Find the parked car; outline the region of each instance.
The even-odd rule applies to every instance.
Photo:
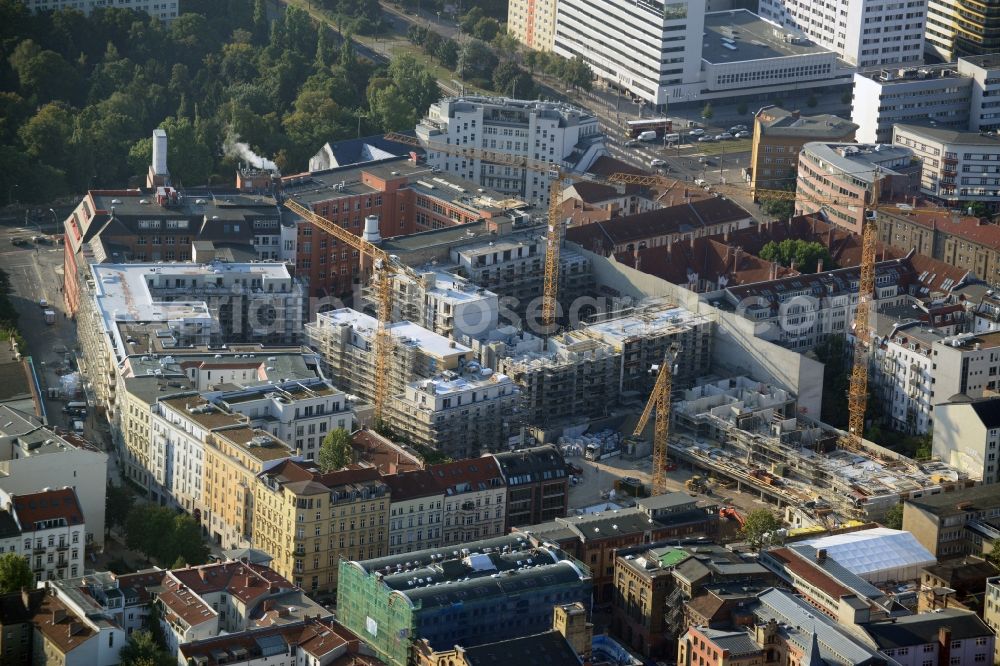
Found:
[[[700,128],[690,129],[689,134],[692,136],[699,137],[704,135],[705,134],[705,130]]]
[[[707,187],[707,182],[703,179],[699,178],[694,180],[695,185],[699,186],[700,187]]]
[[[700,142],[713,142],[717,140],[717,138],[712,136],[702,136],[697,140]]]
[[[663,167],[667,164],[663,159],[655,158],[650,161],[650,166],[655,168],[656,167]]]
[[[634,147],[640,145],[640,141],[637,139],[630,139],[624,143],[625,148],[626,147]]]
[[[749,138],[751,135],[749,131],[740,131],[735,134],[736,138],[740,139],[745,138]]]
[[[739,132],[748,131],[748,127],[744,125],[737,125],[730,128],[729,132],[735,135],[739,133]]]
[[[730,133],[727,132],[716,135],[716,140],[730,140],[734,138],[734,136]]]
[[[48,308],[49,304],[47,300],[48,299],[42,298],[38,300],[38,305],[43,309]]]

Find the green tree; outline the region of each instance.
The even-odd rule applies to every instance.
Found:
[[[158,645],[149,631],[140,629],[132,633],[128,638],[126,643],[121,649],[119,656],[121,666],[168,666],[172,664],[176,664],[176,660]]]
[[[338,428],[327,434],[322,443],[317,459],[317,463],[322,472],[327,472],[341,469],[353,461],[353,451],[350,434],[346,430]]]
[[[500,25],[497,20],[489,17],[483,17],[477,21],[470,32],[477,38],[489,42],[493,40],[500,32]]]
[[[0,595],[17,592],[26,587],[31,588],[34,583],[34,576],[30,568],[27,558],[12,552],[0,555]]]
[[[775,531],[781,528],[782,523],[774,513],[767,509],[756,509],[748,513],[741,531],[741,535],[753,549],[758,550],[773,539]]]
[[[462,47],[458,57],[457,72],[460,77],[469,80],[488,80],[492,78],[492,73],[498,63],[498,59],[489,46],[480,40],[473,39],[466,42]]]
[[[434,53],[435,58],[445,67],[454,71],[457,67],[460,50],[457,42],[451,39],[444,39]]]
[[[794,202],[786,199],[762,195],[760,198],[761,208],[770,216],[781,219],[786,219],[794,215]]]
[[[181,560],[190,566],[203,564],[208,560],[209,550],[202,538],[200,527],[193,517],[187,514],[179,514],[174,517],[169,536],[165,541],[158,559],[163,563]]]
[[[572,87],[584,90],[591,90],[594,73],[583,59],[578,56],[570,60],[566,61],[563,68],[561,78],[563,82]]]
[[[796,239],[786,239],[778,243],[772,241],[768,242],[759,252],[759,256],[765,260],[775,262],[787,267],[794,263],[798,271],[805,273],[815,273],[821,260],[826,270],[834,268],[832,259],[827,248],[819,242]]]
[[[404,98],[415,110],[417,117],[422,117],[432,103],[441,97],[436,78],[422,65],[409,55],[395,56],[389,67],[389,76]]]
[[[126,485],[118,486],[109,483],[106,492],[106,507],[105,528],[106,534],[110,534],[111,527],[125,528],[130,513],[134,505],[134,495]]]
[[[706,120],[711,119],[714,115],[714,110],[710,102],[706,102],[701,112],[701,117]]]
[[[158,558],[163,552],[164,545],[170,541],[173,530],[175,512],[169,508],[153,504],[144,503],[135,505],[126,522],[126,544],[130,549],[139,551],[148,557]]]
[[[26,95],[33,96],[38,102],[42,103],[57,99],[75,101],[79,83],[79,78],[75,68],[71,65],[59,54],[50,50],[42,50],[36,43],[29,39],[18,44],[9,58],[9,63],[17,75],[21,90]]]
[[[901,503],[897,503],[890,508],[886,513],[882,522],[885,527],[898,530],[902,529],[903,519],[903,506]]]
[[[477,6],[473,6],[466,14],[462,16],[459,22],[459,25],[463,33],[474,35],[474,31],[476,26],[481,19],[485,17],[483,10]]]
[[[52,166],[66,170],[71,167],[73,159],[71,141],[75,128],[75,115],[73,110],[62,102],[51,102],[41,107],[17,132],[28,155]]]
[[[1000,540],[994,540],[990,552],[985,555],[985,559],[990,562],[996,567],[1000,568]]]

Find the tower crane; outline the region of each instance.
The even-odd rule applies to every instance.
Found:
[[[858,299],[852,328],[854,339],[852,367],[848,393],[848,431],[841,443],[845,448],[856,450],[861,449],[868,395],[869,350],[871,342],[871,325],[869,320],[874,292],[874,283],[878,238],[878,227],[877,214],[881,207],[879,199],[879,173],[877,165],[869,200],[865,205],[866,212],[861,233],[862,250],[861,254]],[[856,201],[840,200],[834,197],[825,197],[785,190],[764,190],[756,190],[757,195],[785,201],[805,200],[822,205],[857,205]],[[608,177],[611,182],[651,186],[664,183],[666,179],[655,175],[640,175],[619,173]],[[735,186],[722,184],[711,186],[721,193],[740,192]]]
[[[650,417],[655,410],[652,459],[653,471],[653,495],[666,493],[666,476],[668,460],[668,444],[671,409],[671,400],[673,364],[679,349],[676,345],[671,345],[665,354],[663,365],[653,367],[652,371],[657,372],[657,378],[645,407],[632,433],[632,439],[640,439],[647,425]]]
[[[529,171],[548,174],[550,178],[549,203],[547,214],[546,255],[542,302],[542,326],[549,332],[554,332],[557,318],[560,265],[559,261],[565,221],[560,219],[559,200],[562,186],[571,172],[557,164],[516,154],[512,154],[470,146],[446,144],[438,142],[422,142],[415,137],[397,133],[389,133],[384,137],[391,141],[453,156],[519,168]]]
[[[283,204],[290,210],[331,236],[357,250],[362,257],[366,256],[371,259],[373,268],[372,281],[376,294],[376,316],[377,324],[372,352],[375,360],[374,392],[375,400],[374,408],[376,420],[382,418],[389,391],[389,382],[388,373],[393,341],[388,327],[392,314],[392,276],[402,270],[388,253],[377,246],[319,215],[306,206],[292,199],[287,199]]]

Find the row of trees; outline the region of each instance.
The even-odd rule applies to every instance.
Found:
[[[786,239],[778,243],[770,241],[763,246],[759,253],[760,258],[788,267],[794,264],[801,273],[815,273],[821,261],[825,270],[836,268],[828,249],[822,244],[815,241],[807,241],[800,239]]]
[[[554,54],[529,50],[523,52],[520,44],[505,32],[505,26],[474,8],[460,22],[464,31],[476,37],[460,45],[453,40],[444,38],[432,29],[416,24],[411,25],[407,32],[408,40],[419,46],[444,67],[454,71],[459,77],[475,86],[513,97],[533,98],[539,95],[534,73],[546,74],[566,86],[589,90],[592,84],[593,72],[585,62],[578,58],[570,60]]]
[[[286,7],[271,21],[264,0],[188,0],[179,18],[166,25],[142,12],[116,8],[99,9],[86,16],[74,9],[32,14],[17,0],[0,0],[0,193],[0,202],[40,202],[93,187],[118,187],[138,183],[150,160],[152,130],[160,126],[168,130],[168,163],[173,180],[187,186],[230,181],[238,161],[247,159],[229,148],[237,136],[257,154],[271,157],[284,172],[305,169],[309,157],[325,142],[381,131],[410,128],[438,93],[432,77],[412,59],[403,58],[386,68],[357,57],[351,43],[294,7]],[[341,27],[368,30],[379,18],[377,0],[323,0],[335,15],[345,17]]]
[[[127,547],[143,553],[146,557],[155,559],[161,566],[174,568],[205,563],[208,559],[209,549],[202,540],[200,527],[193,517],[184,513],[179,513],[169,508],[149,503],[142,503],[134,505],[129,513],[125,525]]]

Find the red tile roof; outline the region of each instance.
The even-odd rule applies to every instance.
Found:
[[[447,494],[452,495],[468,492],[476,492],[493,488],[506,488],[499,465],[493,456],[484,456],[479,458],[466,459],[429,466],[428,470],[434,477],[440,489]]]
[[[852,594],[851,590],[837,582],[834,578],[801,557],[788,548],[779,548],[768,552],[768,555],[781,562],[788,571],[795,577],[803,580],[835,600]],[[804,594],[808,594],[808,590],[799,590]]]
[[[40,632],[46,639],[60,650],[63,654],[67,654],[82,645],[95,636],[96,632],[83,622],[62,602],[55,596],[46,594],[32,621],[36,631]]]
[[[206,594],[224,591],[251,608],[260,597],[282,591],[295,589],[294,585],[268,567],[235,561],[231,561],[173,570],[166,573],[158,597],[167,609],[168,615],[177,616],[192,627],[213,619],[217,613],[201,598]]]
[[[30,494],[13,496],[13,503],[14,511],[22,532],[32,532],[38,529],[46,529],[42,526],[46,521],[59,520],[64,520],[67,526],[84,524],[84,518],[74,490],[69,487],[57,490],[53,490]]]
[[[443,494],[443,490],[436,481],[435,476],[427,470],[417,470],[389,475],[382,477],[383,482],[390,488],[392,502],[396,502]]]
[[[419,457],[387,439],[368,429],[363,429],[352,434],[352,447],[357,454],[359,460],[372,464],[384,474],[391,474],[404,471],[411,471],[423,468],[423,463]]]

